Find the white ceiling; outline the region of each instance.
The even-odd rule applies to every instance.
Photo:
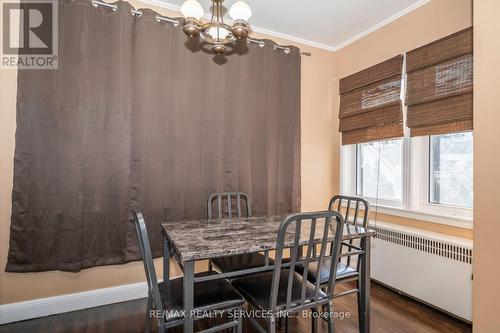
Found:
[[[249,21],[254,31],[266,33],[298,42],[331,50],[335,50],[352,42],[426,3],[431,0],[297,0],[246,0],[252,10],[253,14]],[[142,0],[142,2],[159,5],[178,12],[184,0]],[[211,0],[197,0],[202,4],[207,14],[211,4]],[[224,5],[228,8],[237,0],[225,0]]]

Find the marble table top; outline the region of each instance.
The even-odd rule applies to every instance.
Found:
[[[208,259],[225,256],[257,252],[276,249],[278,227],[283,220],[285,216],[264,216],[266,217],[235,218],[231,219],[197,220],[185,221],[181,220],[162,222],[162,229],[170,244],[175,256],[183,262],[197,260]],[[375,231],[358,226],[350,225],[344,225],[343,240],[356,239],[375,235]],[[290,236],[285,238],[285,245],[293,246],[293,233],[290,231]],[[304,236],[300,240],[303,245],[308,242],[308,237]],[[308,235],[307,231],[302,230],[302,234]]]

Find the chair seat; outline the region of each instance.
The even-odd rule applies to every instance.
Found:
[[[194,286],[194,310],[204,311],[229,309],[242,306],[244,299],[225,279],[217,279],[208,281],[196,282]],[[182,318],[183,302],[183,278],[176,278],[171,280],[168,288],[165,282],[159,283],[160,294],[166,315],[166,322]],[[196,275],[197,277],[218,274],[214,272],[207,272]]]
[[[337,267],[336,281],[353,277],[359,274],[355,269],[340,262],[339,261]],[[331,261],[331,257],[325,257],[320,267],[320,284],[327,283],[329,278]],[[309,265],[308,274],[308,280],[315,283],[318,277],[318,262],[314,262]],[[303,265],[298,265],[295,270],[302,274],[304,267]]]
[[[250,276],[248,276],[236,279],[231,282],[234,287],[244,296],[246,300],[255,306],[263,310],[267,310],[270,309],[270,297],[272,281],[273,271],[254,274]],[[289,269],[282,269],[280,277],[279,288],[277,300],[277,309],[278,311],[286,306],[286,299],[289,273]],[[293,279],[291,299],[291,306],[298,305],[301,298],[302,277],[296,272],[294,272]],[[314,297],[315,290],[315,286],[307,280],[306,285],[306,291],[305,295],[306,300]],[[320,290],[319,290],[320,298],[327,296]]]
[[[253,253],[249,254],[234,255],[212,259],[213,264],[220,272],[224,273],[237,271],[245,269],[260,267],[265,265],[265,256],[259,253]]]

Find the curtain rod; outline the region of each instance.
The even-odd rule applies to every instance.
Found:
[[[264,47],[265,46],[265,42],[261,40],[253,39],[249,37],[247,37],[247,42],[255,43],[259,45],[260,47]],[[274,45],[273,48],[274,50],[278,49],[283,50],[284,53],[286,54],[290,53],[291,49],[289,47],[277,45]],[[311,56],[311,52],[308,52],[300,51],[300,54],[303,55],[307,56]]]
[[[97,8],[98,6],[102,6],[107,8],[111,8],[114,12],[118,9],[118,5],[96,0],[91,0],[93,6]],[[164,21],[171,23],[176,27],[181,23],[177,20],[166,17],[165,16],[157,15],[155,20],[159,22]],[[273,45],[273,49],[276,50],[278,49],[283,51],[286,54],[290,54],[291,50],[288,46]],[[261,47],[265,47],[265,42],[261,40],[253,39],[247,36],[247,42],[252,43],[256,43]],[[132,8],[131,13],[133,16],[142,17],[142,11],[133,9]],[[300,51],[300,54],[306,56],[311,56],[311,52]]]

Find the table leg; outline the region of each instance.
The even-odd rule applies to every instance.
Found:
[[[169,283],[170,279],[170,248],[169,243],[166,237],[164,235],[163,240],[163,280],[166,284]]]
[[[366,252],[361,256],[360,260],[362,260],[360,268],[359,292],[358,303],[359,328],[360,332],[366,333],[370,333],[370,268],[371,262],[370,258],[371,242],[371,237],[367,236],[369,237],[364,237],[361,241],[361,246]]]
[[[192,311],[194,306],[194,261],[188,261],[184,263],[183,293],[185,316],[184,329],[184,333],[193,333],[193,325],[194,319],[192,315]]]

